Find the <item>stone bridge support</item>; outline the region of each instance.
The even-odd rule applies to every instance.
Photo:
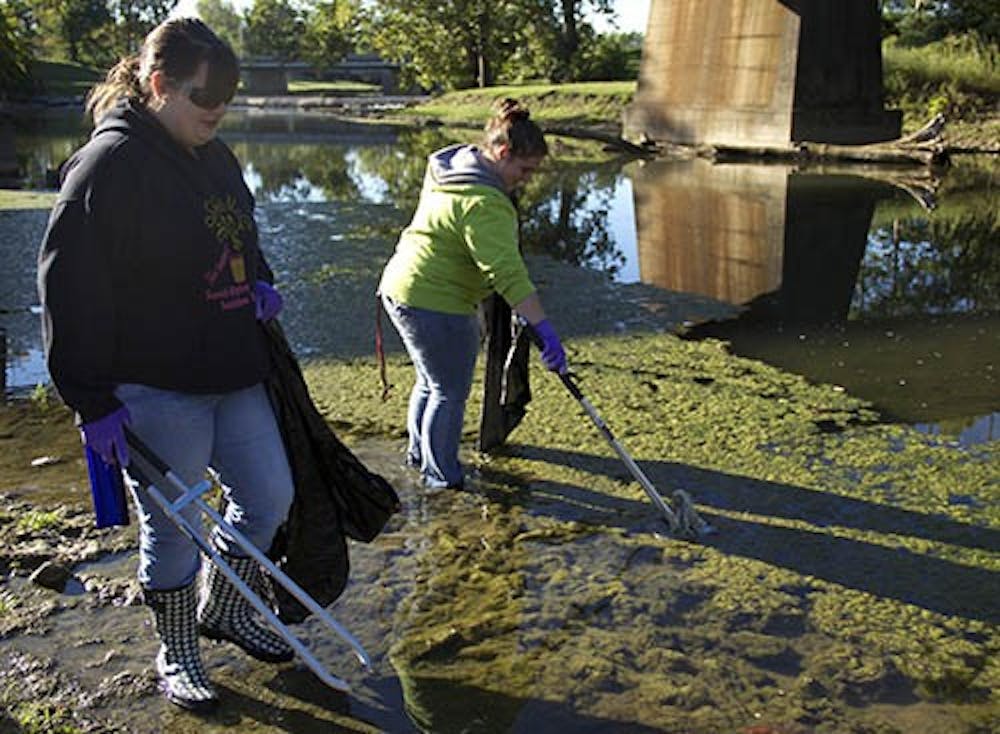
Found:
[[[879,17],[876,0],[652,0],[636,97],[625,113],[624,135],[631,140],[645,138],[679,143],[785,147],[799,141],[847,144],[885,141],[900,135],[900,114],[884,109]]]

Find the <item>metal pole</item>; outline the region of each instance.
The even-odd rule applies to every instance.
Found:
[[[325,684],[339,691],[350,691],[349,684],[329,673],[325,668],[255,592],[230,568],[218,550],[193,527],[179,511],[191,503],[233,537],[239,546],[265,568],[271,576],[348,644],[359,661],[367,670],[371,670],[370,658],[356,638],[345,628],[334,620],[328,612],[241,533],[227,522],[200,497],[211,485],[208,481],[190,488],[154,453],[130,430],[126,429],[127,441],[134,454],[130,470],[146,485],[145,489],[167,515],[199,548],[247,600],[289,644],[306,664]],[[149,477],[149,473],[135,464],[137,460],[145,463],[181,493],[172,503],[159,491]]]

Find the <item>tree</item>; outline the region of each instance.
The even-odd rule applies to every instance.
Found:
[[[114,20],[114,54],[119,57],[135,53],[146,35],[157,25],[166,19],[170,12],[176,4],[176,0],[108,0],[108,7]]]
[[[246,53],[253,56],[270,57],[283,61],[291,61],[299,57],[299,40],[303,35],[305,24],[299,11],[287,0],[257,0],[245,17],[246,25],[244,40]]]
[[[302,39],[301,50],[302,58],[307,61],[319,72],[325,71],[341,61],[345,55],[355,48],[358,40],[362,15],[360,0],[320,0],[308,11],[305,21],[305,31]]]
[[[112,17],[104,0],[69,0],[61,4],[59,23],[60,36],[65,43],[69,60],[78,63],[100,65],[99,62],[106,60],[106,44],[102,38],[102,32],[107,30],[112,23]]]
[[[489,86],[494,82],[497,72],[517,45],[524,27],[523,14],[524,0],[456,0],[444,3],[433,0],[375,0],[369,22],[371,43],[383,57],[401,63],[404,83],[418,82],[423,87],[467,88],[473,86]]]
[[[900,41],[907,45],[922,45],[945,37],[950,34],[972,33],[985,45],[1000,45],[1000,0],[884,0],[881,4],[881,12],[886,24],[886,32],[900,37]]]
[[[244,53],[243,45],[244,21],[230,0],[198,0],[197,7],[198,16],[218,34],[221,38],[227,42],[239,57]]]
[[[521,78],[545,78],[555,81],[572,81],[585,78],[586,56],[591,52],[599,37],[590,23],[586,21],[586,10],[610,16],[613,12],[612,0],[523,0],[522,5],[525,30],[515,65]]]
[[[16,9],[13,3],[0,6],[0,99],[6,98],[30,91],[32,84],[30,65],[32,58],[30,44],[20,24]]]

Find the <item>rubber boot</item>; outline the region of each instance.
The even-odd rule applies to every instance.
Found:
[[[197,600],[194,582],[185,586],[170,590],[143,590],[144,601],[153,611],[155,627],[161,643],[156,659],[156,665],[162,690],[167,699],[176,705],[191,711],[206,713],[213,711],[218,705],[218,699],[205,671],[200,654],[196,612]]]
[[[201,602],[198,611],[199,628],[202,635],[212,640],[232,642],[256,659],[267,662],[288,662],[294,657],[294,652],[284,639],[258,621],[250,604],[236,588],[215,565],[210,563],[206,573]],[[225,561],[252,590],[259,589],[263,581],[259,564],[252,558],[222,554]]]

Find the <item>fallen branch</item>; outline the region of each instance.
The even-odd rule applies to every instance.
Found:
[[[634,144],[618,136],[597,131],[578,128],[555,127],[543,126],[543,132],[552,135],[593,140],[604,143],[609,146],[635,156],[642,157],[651,157],[656,155],[656,149]]]
[[[800,163],[829,160],[898,164],[919,164],[927,166],[948,165],[950,152],[944,141],[945,117],[939,113],[918,130],[896,140],[862,145],[843,145],[809,142],[803,142],[786,146],[761,146],[751,147],[716,145],[700,147],[697,154],[719,162],[753,158],[790,161]]]

